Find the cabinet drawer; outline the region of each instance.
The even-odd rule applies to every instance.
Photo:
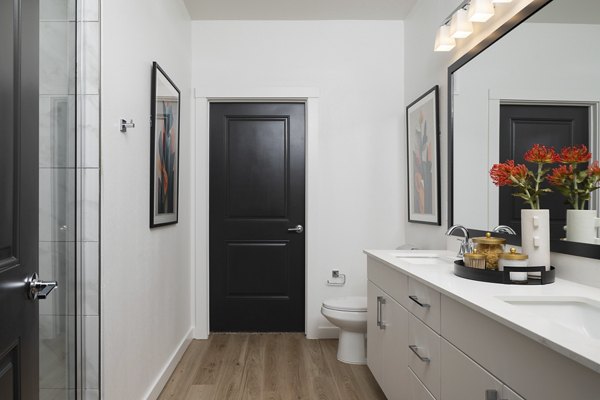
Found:
[[[409,361],[408,365],[415,374],[425,385],[435,398],[440,398],[441,361],[440,356],[440,336],[413,315],[409,313],[409,335],[408,339],[409,353]]]
[[[406,308],[407,306],[408,277],[407,276],[376,260],[368,256],[367,263],[367,270],[368,280],[372,282],[383,290],[398,302],[398,303]]]
[[[431,328],[438,333],[440,333],[440,322],[441,296],[439,292],[409,277],[408,282],[408,293],[407,298],[408,310],[410,311],[422,321],[424,322]]]
[[[503,387],[502,383],[445,340],[441,338],[441,391],[442,399],[447,400],[486,399],[486,391],[495,392],[499,400]]]
[[[598,400],[600,391],[600,374],[544,346],[474,310],[446,296],[442,296],[442,313],[441,330],[444,337],[463,353],[467,355],[500,380],[508,385],[523,398],[531,400],[544,399],[559,399]]]
[[[435,400],[434,396],[428,391],[422,383],[409,368],[409,395],[408,400]]]

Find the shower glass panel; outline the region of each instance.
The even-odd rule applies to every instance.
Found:
[[[40,400],[69,400],[78,398],[78,360],[77,356],[78,330],[77,290],[76,207],[77,171],[76,106],[76,53],[77,13],[75,0],[40,0],[40,48],[39,149],[39,274],[44,280],[58,280],[58,288],[46,299],[39,302],[40,324],[39,362],[40,368]]]

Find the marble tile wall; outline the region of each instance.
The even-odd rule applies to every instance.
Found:
[[[57,279],[60,287],[47,299],[40,303],[40,396],[41,400],[92,399],[100,399],[100,380],[99,235],[99,188],[100,164],[99,160],[100,54],[100,39],[99,0],[46,0],[40,3],[40,276],[44,279]]]

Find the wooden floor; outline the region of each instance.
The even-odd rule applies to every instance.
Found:
[[[204,341],[196,340],[190,345],[160,396],[159,400],[175,399],[182,400],[243,400],[260,399],[271,400],[298,399],[321,400],[337,399],[342,400],[370,400],[385,399],[384,395],[366,366],[355,366],[342,363],[336,360],[337,340],[306,340],[303,334],[212,334],[209,339]]]

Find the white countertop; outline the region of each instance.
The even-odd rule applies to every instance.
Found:
[[[364,253],[417,280],[451,298],[538,342],[595,371],[600,373],[600,341],[568,328],[555,322],[548,318],[527,312],[502,300],[501,297],[520,296],[536,296],[581,297],[600,302],[600,289],[556,278],[554,284],[542,285],[508,285],[474,281],[455,276],[453,272],[454,264],[449,260],[455,256],[455,252],[433,250],[425,251],[409,251],[413,253],[437,254],[445,258],[430,259],[426,261],[422,258],[398,258],[398,254],[405,254],[410,252],[398,250],[365,250]]]

